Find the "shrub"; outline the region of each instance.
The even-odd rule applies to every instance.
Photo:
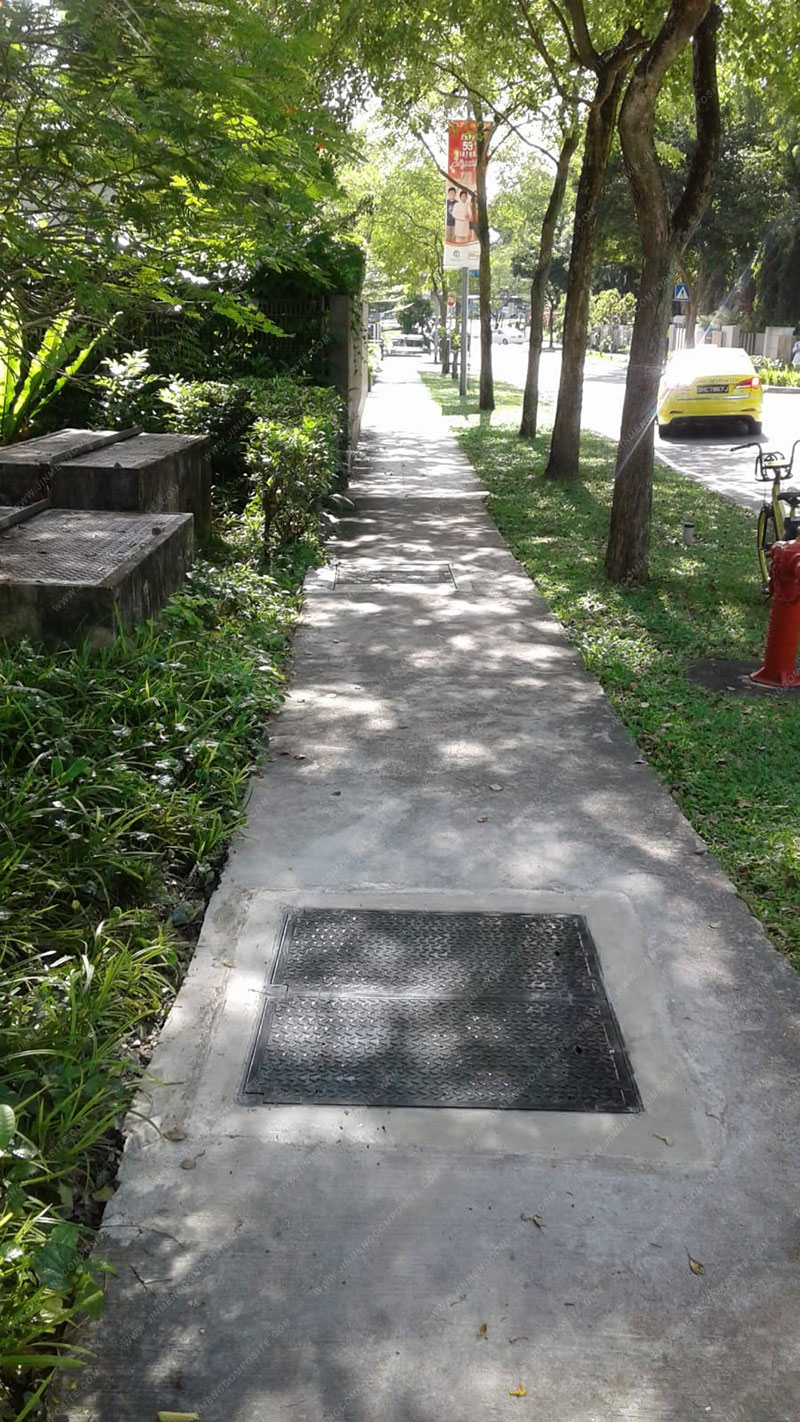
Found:
[[[150,373],[149,357],[146,348],[125,354],[117,359],[107,358],[100,364],[108,373],[94,378],[94,385],[102,392],[99,404],[99,422],[104,428],[124,429],[138,424],[148,431],[159,431],[164,429],[163,417],[157,399],[157,392],[164,379]]]
[[[100,1308],[102,1264],[85,1260],[91,1233],[112,1193],[121,1139],[116,1129],[149,1054],[152,1035],[169,1005],[240,811],[249,772],[263,754],[265,717],[282,700],[283,668],[298,601],[293,591],[237,562],[219,568],[200,563],[154,623],[143,624],[99,652],[85,643],[51,652],[24,642],[0,650],[0,772],[5,800],[0,832],[0,1267],[0,1418],[41,1416],[24,1399],[34,1388],[38,1397],[53,1366],[74,1366],[82,1354],[64,1334],[64,1323]]]
[[[209,454],[215,482],[223,487],[233,499],[246,493],[244,438],[254,422],[256,415],[250,391],[244,384],[215,381],[188,381],[175,377],[160,391],[159,398],[164,408],[164,424],[171,433],[208,435],[210,440]]]
[[[288,375],[269,379],[234,382],[172,380],[158,395],[166,410],[164,418],[167,430],[177,433],[207,434],[211,439],[210,456],[215,479],[235,501],[243,501],[253,482],[248,477],[248,436],[258,418],[298,429],[306,417],[322,421],[321,432],[329,443],[331,456],[337,460],[342,412],[341,401],[335,389],[302,384]]]
[[[39,325],[38,348],[26,349],[31,330],[25,314],[12,297],[7,297],[0,309],[0,445],[27,435],[29,426],[77,373],[93,351],[102,333],[91,337],[85,329],[72,330],[73,309],[68,307],[52,317],[47,325]]]
[[[762,357],[754,357],[754,363],[765,386],[782,387],[793,387],[800,388],[800,369],[787,365],[782,362]]]
[[[176,376],[168,381],[150,375],[146,349],[104,363],[109,372],[94,382],[102,390],[101,421],[121,428],[137,422],[147,429],[209,436],[213,481],[234,508],[242,511],[249,496],[257,496],[265,518],[265,546],[273,553],[282,542],[297,542],[317,521],[321,498],[334,481],[340,465],[344,409],[338,392],[331,387],[311,386],[288,375],[234,382],[185,380]],[[304,496],[310,500],[307,511],[299,508]]]
[[[263,418],[297,426],[305,416],[323,418],[339,431],[343,425],[343,406],[338,392],[332,387],[306,384],[288,376],[277,376],[270,379],[245,381],[258,415]]]
[[[265,558],[270,559],[279,548],[298,543],[316,532],[324,498],[333,485],[338,469],[338,429],[323,417],[306,415],[298,425],[286,425],[276,420],[258,419],[247,438],[247,460],[253,497],[259,499],[263,520],[263,550]]]
[[[614,288],[610,288],[590,296],[590,326],[621,325],[632,325],[635,316],[636,299],[632,292],[623,293]]]

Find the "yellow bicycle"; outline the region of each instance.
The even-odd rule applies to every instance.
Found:
[[[800,502],[800,490],[784,487],[784,483],[792,478],[795,454],[800,444],[800,438],[793,444],[788,461],[780,450],[765,451],[760,444],[753,442],[733,447],[735,451],[754,447],[757,451],[754,468],[755,479],[772,484],[770,501],[765,500],[759,513],[757,524],[757,550],[763,590],[768,593],[770,572],[767,552],[775,542],[796,538],[800,532],[800,519],[795,512]]]

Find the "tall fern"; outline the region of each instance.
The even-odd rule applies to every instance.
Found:
[[[56,315],[45,332],[37,351],[29,356],[25,352],[23,316],[16,302],[9,297],[0,309],[0,443],[7,444],[18,438],[21,431],[55,396],[69,379],[78,372],[105,331],[90,337],[85,327],[70,329],[74,309],[68,306]]]

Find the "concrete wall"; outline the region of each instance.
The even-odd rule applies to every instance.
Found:
[[[707,343],[729,347],[743,346],[753,355],[782,360],[789,364],[794,338],[792,328],[767,328],[766,332],[760,332],[753,335],[742,331],[740,325],[724,325],[720,330],[710,331],[706,337],[703,327],[696,326],[695,345]],[[686,334],[683,325],[670,324],[668,348],[670,352],[685,348]]]
[[[368,307],[366,302],[357,301],[346,295],[335,295],[330,298],[330,326],[331,336],[330,359],[330,379],[345,400],[346,414],[346,436],[348,453],[354,449],[359,436],[362,416],[368,390],[367,340],[368,328]]]
[[[766,328],[764,335],[764,356],[769,359],[778,360],[789,363],[791,359],[791,352],[794,339],[793,327],[782,327],[772,326]]]

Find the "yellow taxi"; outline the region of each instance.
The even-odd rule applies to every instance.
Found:
[[[668,438],[678,424],[731,419],[744,422],[752,434],[761,434],[763,390],[761,380],[747,352],[741,348],[724,348],[711,345],[701,345],[694,349],[679,351],[669,360],[659,385],[657,411],[658,431],[662,438]]]

